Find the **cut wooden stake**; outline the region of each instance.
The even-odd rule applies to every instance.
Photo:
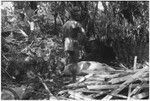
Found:
[[[74,89],[86,87],[87,86],[83,83],[75,83],[67,85],[64,87],[68,89],[73,89],[74,87]]]
[[[149,92],[144,92],[133,96],[132,98],[135,99],[141,99],[149,96]]]
[[[108,83],[114,84],[128,80],[132,75],[128,75],[123,77],[111,79],[112,80],[108,81]]]
[[[105,78],[97,77],[91,77],[89,78],[84,82],[88,81],[86,82],[93,81],[97,82],[104,81],[105,81]]]
[[[129,96],[131,96],[135,94],[142,89],[143,86],[144,88],[145,84],[144,82],[143,84],[139,85],[131,92]]]
[[[130,70],[126,67],[121,63],[118,65],[126,70]]]
[[[90,85],[92,86],[87,86],[88,89],[92,90],[96,90],[109,89],[114,89],[120,86],[118,85]]]
[[[88,78],[94,75],[95,74],[90,74],[88,75],[87,75],[81,78],[77,83],[80,83],[84,81]]]
[[[135,72],[136,68],[137,60],[137,56],[134,57],[134,62],[133,69]]]
[[[113,84],[114,84],[126,81],[127,80],[131,77],[132,77],[133,73],[131,76],[131,73],[129,74],[128,75],[123,77],[113,78],[112,79],[108,81],[108,83]],[[141,76],[143,77],[137,78],[142,81],[148,80],[146,79],[149,78],[145,76],[148,76],[148,72],[146,73],[145,73]]]
[[[93,99],[94,98],[107,94],[111,92],[111,90],[106,90],[108,91],[102,91],[97,94],[93,95]]]
[[[132,87],[132,82],[129,86],[128,94],[128,98],[126,99],[130,100],[130,95]]]
[[[85,100],[89,101],[90,100],[95,100],[89,97],[87,97],[79,92],[72,91],[68,91],[68,93],[71,95],[69,96],[77,100]]]
[[[87,85],[87,87],[89,90],[93,90],[98,91],[99,90],[110,89],[111,90],[119,87],[120,85],[121,84],[117,84],[113,85]],[[139,84],[132,84],[132,88],[136,88]],[[147,85],[149,84],[145,85],[142,87],[146,88],[149,86]]]
[[[122,95],[118,94],[114,95],[111,96],[113,96],[121,98],[127,99],[127,96]]]

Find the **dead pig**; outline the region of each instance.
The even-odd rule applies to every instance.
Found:
[[[70,64],[65,67],[62,73],[63,76],[72,76],[73,83],[75,80],[76,82],[76,76],[80,76],[83,75],[81,76],[86,75],[92,73],[100,73],[104,74],[105,73],[109,73],[109,71],[114,71],[116,70],[107,65],[102,63],[91,61],[80,61],[82,62],[78,62],[77,64]]]

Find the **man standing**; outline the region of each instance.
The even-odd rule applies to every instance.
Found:
[[[64,50],[67,54],[67,63],[66,65],[70,64],[73,65],[69,67],[71,68],[69,68],[71,73],[73,74],[71,75],[75,75],[73,77],[73,81],[75,81],[76,77],[75,77],[76,74],[75,73],[77,68],[77,64],[79,56],[79,50],[80,46],[83,41],[83,36],[85,36],[85,31],[82,26],[78,21],[80,20],[80,14],[81,14],[80,10],[77,9],[79,8],[73,8],[73,10],[71,12],[71,19],[66,22],[63,26],[63,38],[64,46]]]

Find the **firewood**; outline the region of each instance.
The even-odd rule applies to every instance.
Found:
[[[87,75],[81,78],[77,83],[83,82],[84,81],[88,78],[94,75],[92,74],[88,74],[90,75]]]
[[[114,95],[111,96],[113,96],[121,98],[127,99],[127,96],[122,95],[118,94]]]
[[[96,77],[105,78],[111,79],[114,78],[126,76],[130,74],[134,74],[134,72],[133,72],[123,71],[125,72],[120,72],[113,74],[109,75],[111,74],[107,75],[103,75],[97,74],[95,75]]]
[[[141,99],[149,96],[149,92],[144,92],[133,96],[132,99]]]
[[[114,89],[119,87],[120,85],[121,84],[117,84],[113,85],[87,85],[87,88],[90,90],[97,90],[110,89]],[[135,88],[140,85],[138,84],[132,84],[132,88]],[[146,84],[141,87],[145,88],[148,88],[149,86],[150,85]]]
[[[120,86],[118,85],[93,85],[95,86],[92,85],[91,86],[87,86],[87,88],[90,90],[97,90],[110,89],[114,89]]]
[[[149,78],[138,78],[138,80],[141,80],[143,82],[149,82]]]
[[[114,78],[107,82],[111,84],[116,84],[117,83],[123,82],[129,79],[132,75],[130,73],[129,75],[123,77],[119,77],[119,78]],[[140,80],[141,79],[142,81],[146,80],[146,78],[144,79],[144,77],[146,77],[148,75],[148,72],[147,73],[145,73],[142,75],[142,78],[140,77],[140,78],[138,78]],[[142,80],[143,78],[144,80]]]
[[[108,81],[108,83],[113,84],[114,84],[125,81],[132,77],[132,75],[128,75],[123,77],[111,79],[112,80]]]
[[[126,67],[121,63],[118,65],[123,68],[125,70],[130,70]]]
[[[106,79],[110,79],[119,77],[126,76],[130,74],[134,74],[133,73],[123,72],[122,73],[118,73],[110,75],[111,74],[107,75],[109,74],[105,75],[101,74],[95,74],[87,79],[88,81],[92,80],[90,81],[97,81],[95,80],[100,81],[104,81]]]
[[[83,95],[84,94],[80,94],[82,93],[80,92],[69,91],[70,96],[76,99],[77,100],[88,100],[86,101],[91,100],[95,100],[91,98]]]
[[[146,86],[146,84],[144,83],[139,85],[130,93],[129,97],[130,96],[131,96],[135,94],[140,91],[140,90]]]
[[[103,95],[107,94],[111,92],[111,90],[106,90],[108,91],[101,91],[97,94],[93,95],[93,98],[99,97]]]
[[[100,81],[85,81],[84,83],[89,86],[92,85],[102,85],[104,83]]]
[[[112,92],[110,95],[105,96],[102,100],[110,100],[112,97],[112,95],[116,95],[117,94],[127,86],[134,81],[136,81],[134,80],[138,78],[142,75],[144,75],[142,74],[150,69],[148,68],[145,68],[141,69],[136,73],[132,76],[130,77],[132,78],[130,78],[124,82],[124,83],[120,85],[118,89],[116,89],[113,91]]]
[[[75,83],[67,85],[64,87],[68,89],[73,89],[82,88],[86,87],[85,83]]]
[[[96,78],[103,79],[111,77],[111,75],[109,74],[103,74],[97,73],[93,73],[93,76],[89,78],[93,78],[91,79]]]
[[[86,80],[88,81],[95,81],[99,82],[100,81],[104,81],[105,79],[106,78],[96,77],[91,77]]]
[[[131,92],[132,86],[132,82],[129,86],[128,95],[127,99],[128,99],[129,101]]]
[[[57,97],[57,100],[71,100],[69,98],[63,97]],[[49,100],[53,100],[55,99],[51,99]]]
[[[137,56],[134,57],[134,61],[133,70],[135,71],[137,67],[136,68],[137,60]]]
[[[74,91],[76,91],[81,92],[85,94],[97,94],[101,91],[92,90],[84,89],[78,89]]]

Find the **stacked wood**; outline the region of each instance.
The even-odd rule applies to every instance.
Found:
[[[148,99],[149,97],[149,65],[143,65],[143,68],[141,69],[137,69],[135,66],[133,70],[126,69],[128,70],[123,70],[109,71],[109,73],[103,73],[93,72],[83,77],[78,77],[78,81],[75,83],[67,85],[65,87],[66,90],[65,93],[67,92],[70,96],[69,95],[68,99],[83,100],[94,100],[98,99],[101,100],[120,99],[126,99],[130,100],[139,99]]]

